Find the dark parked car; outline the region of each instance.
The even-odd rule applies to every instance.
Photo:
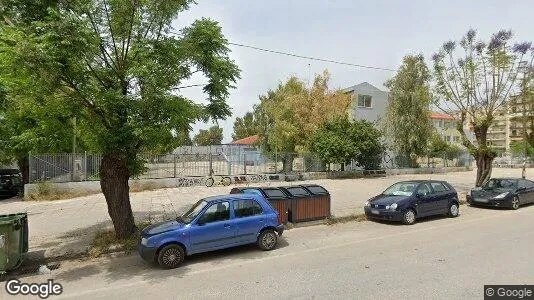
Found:
[[[383,192],[367,201],[364,208],[365,213],[369,218],[396,221],[400,221],[406,224],[415,224],[416,218],[434,215],[446,214],[451,217],[457,217],[459,214],[459,204],[457,192],[450,184],[444,181],[421,180],[415,181],[406,181],[396,183],[389,187]]]
[[[20,171],[17,169],[0,169],[0,196],[14,196],[18,194],[22,191],[23,186],[22,181],[22,177]]]
[[[519,178],[492,178],[484,186],[472,189],[470,193],[465,197],[468,203],[473,206],[480,206],[503,207],[514,209],[518,209],[521,204],[534,203],[534,182],[530,180]]]
[[[183,215],[174,220],[151,225],[142,230],[140,243],[138,247],[138,251],[142,258],[148,261],[157,263],[164,268],[174,268],[179,266],[187,255],[210,251],[242,245],[256,243],[263,250],[273,250],[277,244],[277,236],[282,235],[285,226],[279,222],[279,215],[262,196],[254,194],[231,194],[206,198],[199,201],[195,204]]]

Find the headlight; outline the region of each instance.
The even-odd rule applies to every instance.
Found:
[[[365,204],[365,207],[369,207],[370,206],[370,202],[368,200]]]
[[[148,243],[148,239],[146,238],[142,238],[141,241],[141,245],[146,246]]]
[[[506,193],[502,193],[494,197],[496,199],[502,199],[506,197],[509,193],[510,192],[504,192]]]
[[[398,205],[396,204],[398,203],[394,203],[390,205],[389,208],[391,210],[396,210]]]

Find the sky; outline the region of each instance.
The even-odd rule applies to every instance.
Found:
[[[534,41],[534,27],[531,21],[534,10],[534,0],[433,1],[429,0],[370,0],[366,1],[332,0],[197,0],[197,4],[181,14],[174,23],[176,29],[189,25],[196,19],[206,17],[219,22],[226,38],[230,42],[301,55],[396,70],[405,55],[422,53],[429,62],[432,54],[436,52],[446,40],[459,40],[469,28],[476,29],[480,39],[488,41],[491,35],[501,29],[512,29],[515,41]],[[230,142],[235,118],[243,115],[259,102],[259,96],[276,87],[278,83],[294,75],[306,80],[325,69],[330,71],[332,88],[344,88],[366,81],[385,91],[384,82],[396,73],[391,71],[373,70],[284,56],[231,45],[230,56],[241,70],[241,77],[227,100],[233,115],[226,120],[219,122],[224,134],[223,143]],[[182,94],[199,103],[206,103],[201,87],[182,89]],[[214,123],[198,123],[193,126],[192,136],[202,129],[210,127]],[[190,79],[187,84],[201,84],[207,81],[199,76]]]

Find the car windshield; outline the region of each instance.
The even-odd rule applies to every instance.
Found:
[[[382,193],[383,195],[392,196],[408,196],[412,195],[416,188],[417,184],[412,182],[400,182],[402,183],[397,183],[393,185],[388,188]]]
[[[511,189],[516,188],[517,184],[517,180],[511,179],[490,179],[483,187],[483,189],[490,189],[505,188],[509,188]]]
[[[180,217],[177,218],[177,221],[180,221],[184,223],[190,223],[202,210],[207,204],[208,202],[207,203],[204,199],[200,200],[195,204],[185,213]]]

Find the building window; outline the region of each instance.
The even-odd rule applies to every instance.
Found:
[[[372,97],[368,95],[358,95],[358,107],[360,107],[371,108],[372,102]]]
[[[454,136],[454,142],[459,142],[459,137],[458,136]]]
[[[512,130],[512,134],[510,134],[514,137],[517,136],[517,130]]]

